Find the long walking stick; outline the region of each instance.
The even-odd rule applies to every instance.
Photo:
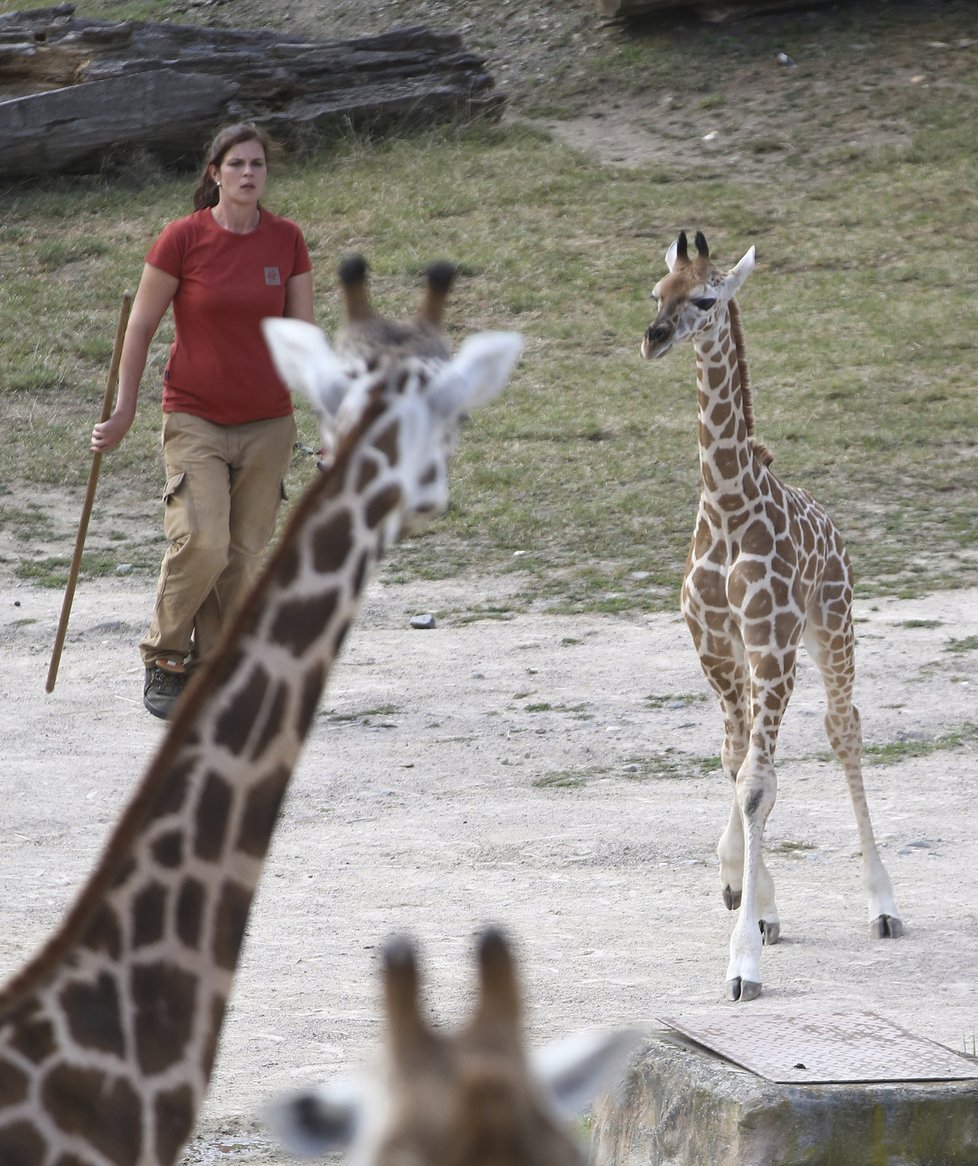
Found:
[[[78,530],[53,651],[46,683],[46,692],[51,694],[55,685],[76,584],[80,568],[101,462],[102,452],[94,452],[91,465],[81,519]],[[124,338],[132,303],[132,296],[128,292],[123,294],[106,388],[99,422],[105,422],[111,415],[118,377]]]

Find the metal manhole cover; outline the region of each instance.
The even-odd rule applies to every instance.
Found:
[[[773,1082],[810,1084],[964,1080],[978,1079],[978,1063],[937,1043],[915,1035],[871,1012],[840,1012],[808,1017],[761,1014],[720,1016],[707,1014],[660,1017],[662,1022],[723,1057]]]

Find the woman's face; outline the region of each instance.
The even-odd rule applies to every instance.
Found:
[[[221,184],[222,195],[236,202],[256,203],[262,196],[267,175],[267,165],[264,148],[259,140],[248,140],[229,147],[218,166],[211,166],[212,177]]]

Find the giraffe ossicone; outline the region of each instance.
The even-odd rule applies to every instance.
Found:
[[[666,252],[667,275],[653,288],[658,310],[640,345],[644,359],[657,359],[688,338],[695,350],[699,428],[700,500],[681,592],[681,607],[706,677],[720,702],[725,722],[721,761],[734,790],[729,822],[717,846],[723,902],[739,914],[730,942],[726,989],[733,1000],[750,1000],[761,993],[761,945],[777,942],[781,931],[772,878],[762,857],[763,830],[778,792],[774,764],[778,732],[794,686],[797,649],[803,641],[823,679],[827,704],[825,727],[831,745],[844,768],[856,817],[862,853],[862,873],[871,935],[877,938],[898,937],[903,927],[874,836],[862,778],[860,719],[853,701],[855,640],[852,617],[852,571],[842,538],[826,510],[808,493],[782,482],[770,467],[771,455],[755,437],[753,401],[739,308],[734,298],[756,265],[753,247],[726,273],[712,264],[705,236],[697,231],[692,255],[683,231]]]
[[[415,948],[408,940],[395,939],[384,949],[383,974],[387,1036],[378,1066],[363,1078],[341,1080],[280,1099],[268,1112],[270,1125],[290,1151],[310,1158],[345,1150],[352,1166],[391,1166],[405,1162],[426,1166],[584,1166],[582,1150],[567,1126],[569,1121],[587,1107],[598,1094],[611,1090],[640,1038],[633,1029],[580,1033],[527,1053],[521,1031],[522,1002],[510,945],[498,929],[488,929],[478,938],[478,995],[471,1019],[453,1033],[434,1028],[420,1010],[420,976]]]
[[[331,349],[317,330],[281,322],[265,327],[287,381],[316,398],[334,448],[330,464],[297,502],[269,561],[216,650],[193,678],[177,704],[160,747],[120,818],[94,870],[61,925],[33,959],[0,989],[0,1165],[5,1166],[173,1166],[191,1134],[209,1081],[254,895],[284,796],[334,662],[356,615],[374,563],[402,533],[446,504],[448,458],[464,412],[502,390],[519,355],[519,336],[493,334],[451,358],[439,322],[451,279],[446,264],[431,269],[422,310],[411,322],[388,321],[368,307],[363,261],[340,270],[347,313],[344,348]]]

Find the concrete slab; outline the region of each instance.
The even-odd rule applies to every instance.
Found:
[[[596,1105],[591,1157],[594,1166],[978,1166],[978,1081],[820,1085],[781,1084],[769,1081],[716,1055],[675,1032],[665,1029],[652,1032],[617,1094]]]

